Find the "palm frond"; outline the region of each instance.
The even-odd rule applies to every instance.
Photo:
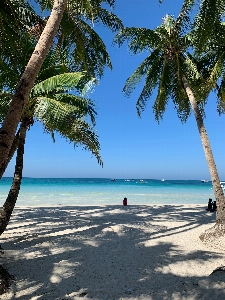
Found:
[[[165,56],[164,58],[160,76],[158,80],[159,81],[158,92],[156,99],[153,106],[153,111],[155,115],[155,119],[159,122],[163,117],[163,115],[165,111],[167,103],[169,99],[169,96],[171,92],[171,80],[169,80],[169,78],[171,79],[171,67],[169,62],[167,58]]]
[[[114,14],[103,8],[99,8],[96,16],[94,20],[95,23],[100,23],[107,27],[108,28],[113,32],[115,32],[120,30],[123,28],[123,24],[121,20]]]
[[[195,19],[193,27],[194,29],[194,37],[195,37],[194,41],[197,53],[204,52],[208,47],[208,41],[212,40],[217,41],[221,39],[221,30],[223,31],[222,25],[221,23],[223,15],[225,11],[225,2],[222,0],[202,0],[199,11]]]
[[[138,28],[133,27],[129,28],[125,28],[120,31],[115,37],[113,42],[119,45],[117,46],[121,46],[125,41],[129,43],[128,47],[131,52],[135,54],[143,52],[145,50],[151,50],[151,48],[155,48],[161,41],[160,37],[157,33],[152,30],[144,28]]]
[[[222,53],[221,55],[217,57],[217,61],[216,59],[214,66],[213,64],[212,67],[209,72],[210,76],[206,79],[206,87],[208,91],[208,93],[217,86],[216,85],[216,84],[224,70],[224,65],[225,53]]]
[[[186,65],[185,64],[185,60],[183,56],[176,55],[176,62],[171,65],[171,71],[172,81],[173,83],[171,87],[171,94],[173,102],[179,118],[183,123],[186,122],[187,118],[190,116],[191,110],[190,102],[186,93],[184,89],[183,84],[182,77],[185,70]]]
[[[51,77],[35,85],[31,91],[33,96],[40,95],[43,93],[47,94],[54,91],[54,92],[60,90],[60,91],[69,89],[71,90],[75,88],[79,81],[84,75],[80,72],[76,72],[78,73],[65,73],[54,76]]]
[[[158,49],[153,52],[149,58],[151,58],[150,61],[151,62],[149,66],[146,71],[146,75],[145,73],[146,79],[145,84],[139,97],[136,104],[137,111],[139,116],[140,116],[142,112],[145,108],[147,103],[151,96],[154,90],[157,86],[159,84],[160,76],[162,72],[163,65],[164,61],[164,57],[163,55],[159,55],[160,51]]]
[[[54,97],[54,99],[62,103],[65,103],[70,105],[74,107],[74,109],[78,115],[78,116],[82,117],[83,116],[90,116],[93,125],[95,125],[96,124],[95,117],[97,114],[95,109],[95,105],[93,101],[89,99],[75,95],[67,94],[55,94]]]
[[[191,18],[190,16],[195,4],[196,0],[184,0],[182,7],[178,16],[176,19],[175,24],[175,30],[178,32],[183,33],[190,29],[191,25]]]
[[[21,45],[22,40],[21,39],[21,33],[26,30],[30,27],[36,22],[40,20],[40,18],[35,12],[31,5],[27,1],[21,0],[1,0],[0,3],[0,43],[1,53],[4,53],[9,47],[11,50],[11,52],[18,53],[19,45]]]
[[[98,141],[98,137],[94,130],[89,124],[82,120],[80,120],[74,124],[73,128],[69,133],[68,135],[64,134],[63,135],[67,137],[70,141],[70,142],[74,142],[75,146],[81,145],[85,150],[89,150],[96,158],[98,162],[101,166],[103,166],[103,162],[100,153],[100,145]]]
[[[37,83],[45,80],[52,77],[53,76],[59,75],[63,73],[67,73],[69,72],[68,68],[69,67],[64,64],[51,65],[47,64],[49,65],[45,67],[44,64],[40,71],[37,77],[36,81]]]
[[[158,58],[159,52],[158,50],[155,50],[141,63],[135,71],[126,81],[126,83],[123,89],[123,91],[125,94],[125,95],[129,97],[136,87],[146,75],[147,71],[148,73],[149,68],[152,68],[153,63],[154,65],[154,60]],[[153,69],[154,78],[158,76],[157,70],[155,73]]]
[[[104,43],[98,34],[94,30],[93,28],[84,21],[79,19],[79,20],[74,19],[68,14],[64,14],[61,25],[62,25],[62,31],[64,39],[63,45],[68,48],[71,59],[72,66],[69,67],[75,70],[86,71],[90,77],[102,77],[105,68],[107,67],[112,68],[112,66],[108,52]],[[69,40],[69,46],[65,42]]]
[[[225,81],[225,76],[222,77],[224,78],[222,78],[220,86],[217,86],[216,90],[217,92],[217,110],[219,114],[224,114],[225,112],[225,83],[224,79]]]
[[[193,59],[193,58],[190,53],[185,53],[184,58],[184,66],[185,66],[184,70],[188,75],[188,77],[190,81],[194,81],[200,78],[201,76],[200,72],[199,72],[198,68]]]
[[[95,155],[98,161],[102,166],[102,161],[99,152],[100,148],[96,134],[94,132],[93,127],[88,124],[85,120],[80,117],[80,112],[77,108],[72,105],[49,98],[45,97],[38,97],[38,102],[35,108],[34,114],[37,120],[43,123],[46,130],[48,132],[54,137],[54,132],[58,132],[61,136],[76,144],[80,144],[85,148],[89,150]]]

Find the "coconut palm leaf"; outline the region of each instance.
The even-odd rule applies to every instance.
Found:
[[[164,57],[159,55],[160,53],[161,52],[157,49],[151,53],[149,57],[144,61],[148,63],[145,65],[145,69],[142,70],[145,71],[146,77],[144,86],[140,95],[137,101],[136,106],[139,117],[145,108],[154,90],[158,85],[159,83],[159,79],[161,75],[162,70],[164,61]],[[155,112],[155,117],[157,114],[155,110]],[[155,109],[157,106],[156,104]]]
[[[112,67],[111,62],[104,43],[100,37],[94,30],[92,27],[82,20],[77,21],[72,18],[69,14],[64,14],[62,21],[62,31],[64,39],[64,43],[63,46],[68,48],[71,63],[70,68],[75,71],[80,70],[87,71],[90,77],[102,77],[105,66],[107,66],[111,69]],[[69,44],[65,43],[70,40]]]
[[[90,99],[86,99],[86,98],[75,95],[67,94],[55,94],[54,97],[54,99],[60,102],[68,104],[76,108],[77,111],[80,116],[86,116],[88,115],[91,119],[92,124],[95,125],[96,122],[95,119],[96,114],[95,105]]]
[[[155,118],[157,121],[161,120],[165,111],[167,102],[168,102],[169,98],[169,96],[168,96],[172,87],[171,86],[171,82],[167,79],[172,75],[170,63],[166,57],[165,59],[164,57],[163,62],[161,69],[161,73],[160,75],[159,82],[158,93],[156,98],[154,102],[153,109],[154,114],[155,112]],[[152,75],[150,74],[149,74],[150,76]]]
[[[81,73],[75,72],[77,73],[65,73],[58,75],[53,76],[41,82],[36,84],[33,88],[31,94],[32,92],[32,97],[39,95],[43,93],[47,94],[50,93],[54,93],[58,91],[61,91],[70,90],[74,89],[80,80],[83,76],[84,75],[80,72]]]
[[[46,68],[44,63],[43,65],[37,77],[37,78],[36,82],[38,83],[42,81],[46,80],[52,77],[53,76],[59,75],[65,73],[69,73],[69,69],[67,65],[63,64],[51,65],[51,62],[48,62]]]
[[[138,28],[132,27],[130,28],[124,28],[115,36],[114,40],[114,44],[118,44],[120,46],[126,41],[129,43],[128,48],[132,53],[137,54],[142,52],[145,50],[149,50],[156,47],[161,41],[161,39],[157,32],[155,32],[149,29],[143,28]]]
[[[190,29],[192,25],[191,20],[191,13],[194,8],[194,3],[195,5],[196,0],[184,0],[182,7],[178,16],[175,21],[175,27],[177,32],[185,33]]]
[[[1,53],[4,53],[9,47],[11,52],[17,50],[17,54],[19,49],[19,45],[21,45],[21,32],[28,29],[30,27],[36,22],[40,20],[40,18],[35,12],[31,5],[27,1],[23,0],[1,0],[0,3],[0,43]]]
[[[75,123],[71,130],[68,133],[62,132],[63,136],[68,137],[69,141],[74,142],[74,146],[82,146],[85,150],[89,150],[96,158],[98,162],[101,166],[103,166],[103,162],[99,152],[100,150],[100,145],[98,141],[98,137],[92,127],[87,123],[81,120],[79,120],[79,121]]]
[[[58,33],[58,37],[55,41],[59,56],[62,49],[67,49],[67,52],[70,58],[70,71],[87,71],[88,78],[95,77],[102,77],[105,67],[112,68],[111,62],[104,43],[98,34],[94,31],[94,25],[100,23],[109,28],[113,32],[120,30],[123,26],[121,20],[114,14],[108,11],[105,7],[103,9],[102,4],[106,4],[113,9],[115,1],[91,0],[82,0],[74,1],[68,1],[67,8],[64,13]],[[46,1],[44,0],[39,2],[42,8],[50,10],[52,6],[51,1]]]
[[[101,7],[97,10],[97,14],[94,19],[94,23],[100,23],[107,27],[109,29],[113,32],[116,32],[123,28],[123,26],[122,22],[116,15]]]
[[[62,102],[56,100],[51,98],[43,97],[37,97],[37,104],[35,108],[34,115],[38,121],[42,122],[47,132],[51,133],[54,140],[54,132],[57,132],[61,135],[66,138],[71,142],[82,145],[86,149],[92,152],[96,157],[99,163],[102,164],[102,161],[99,152],[100,147],[98,142],[98,138],[93,129],[85,120],[81,118],[80,110],[72,105]],[[84,115],[84,112],[81,113]]]
[[[135,71],[127,80],[125,85],[123,89],[123,92],[129,97],[138,84],[139,84],[144,77],[147,77],[146,73],[147,73],[149,69],[150,67],[152,71],[149,71],[153,76],[154,77],[149,78],[150,82],[151,82],[150,87],[151,87],[149,91],[148,90],[149,97],[152,93],[155,86],[156,82],[158,82],[158,68],[154,70],[151,66],[155,59],[158,58],[159,51],[155,50],[141,63]],[[142,106],[144,107],[144,103],[140,103],[143,101],[141,100],[142,99],[138,100],[137,107]],[[145,97],[142,97],[144,101]]]
[[[225,12],[225,0],[205,0],[201,2],[199,12],[195,18],[194,25],[194,40],[196,53],[200,54],[208,49],[208,41],[217,41],[217,45],[221,38],[221,34],[223,34],[223,30],[221,22],[223,16]]]
[[[0,88],[6,90],[6,89],[11,90],[15,90],[17,84],[20,77],[24,70],[24,67],[27,63],[34,49],[34,40],[30,37],[28,33],[24,32],[20,34],[20,44],[15,51],[10,47],[1,52],[0,59]]]
[[[217,110],[219,114],[225,113],[225,85],[224,81],[225,79],[225,75],[224,75],[221,81],[221,83],[219,87],[217,87]]]
[[[186,93],[183,87],[183,83],[182,78],[186,65],[185,63],[186,63],[185,59],[183,60],[179,59],[178,55],[176,58],[176,64],[173,64],[169,67],[171,67],[171,76],[173,83],[171,87],[171,96],[179,118],[182,122],[186,122],[187,119],[190,115],[191,111],[191,107],[190,102]]]

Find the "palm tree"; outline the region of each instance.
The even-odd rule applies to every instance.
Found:
[[[97,159],[101,166],[103,163],[99,152],[100,148],[97,136],[93,127],[95,124],[95,110],[94,103],[90,100],[67,92],[77,86],[83,75],[82,73],[62,73],[40,81],[40,78],[45,78],[49,72],[54,73],[58,73],[60,68],[53,69],[51,66],[51,70],[44,69],[40,76],[38,82],[31,91],[27,106],[25,108],[17,135],[16,145],[13,150],[17,150],[16,164],[13,181],[7,198],[0,212],[0,235],[6,229],[18,197],[22,178],[24,146],[26,137],[26,132],[29,127],[33,125],[34,120],[42,122],[46,132],[51,134],[53,141],[55,132],[59,133],[60,135],[76,145],[80,145],[91,152]],[[1,116],[3,116],[10,102],[10,94],[5,92],[0,95]]]
[[[170,98],[172,98],[178,114],[182,122],[186,121],[192,109],[194,114],[211,176],[215,196],[218,206],[216,224],[216,232],[220,227],[225,225],[225,217],[224,213],[225,207],[225,201],[218,174],[209,141],[204,124],[202,115],[204,106],[206,99],[202,98],[205,93],[205,82],[198,69],[196,61],[188,51],[189,48],[193,47],[191,35],[186,33],[184,25],[187,25],[187,14],[194,1],[185,1],[180,14],[176,20],[169,16],[166,16],[162,25],[153,30],[142,28],[125,28],[117,35],[115,40],[120,46],[126,39],[129,43],[129,50],[136,54],[145,50],[149,52],[149,54],[136,70],[127,80],[123,91],[129,96],[140,81],[145,77],[145,83],[137,102],[137,106],[138,116],[145,109],[146,105],[152,94],[154,89],[158,88],[158,93],[153,105],[153,110],[157,121],[161,120],[167,104]],[[204,93],[200,93],[201,89],[199,86],[203,87]]]
[[[12,100],[7,114],[2,126],[0,130],[0,169],[5,168],[8,160],[8,154],[14,139],[14,135],[22,114],[23,110],[27,103],[30,92],[33,86],[38,73],[51,45],[60,23],[66,6],[66,0],[55,0],[51,14],[46,25],[36,46],[33,53],[21,78],[16,89],[16,91],[12,98]]]
[[[83,32],[80,29],[84,24],[83,20],[88,19],[94,23],[99,22],[106,24],[113,30],[119,30],[122,26],[121,21],[112,14],[106,13],[106,11],[100,7],[102,2],[109,4],[112,8],[116,0],[109,0],[105,1],[101,0],[72,0],[67,2],[67,0],[55,0],[52,7],[52,1],[46,0],[39,0],[42,6],[48,9],[52,9],[43,31],[40,30],[40,37],[32,54],[21,77],[12,100],[7,114],[0,130],[0,174],[4,170],[7,165],[9,152],[14,139],[15,132],[21,117],[23,110],[27,103],[31,89],[32,89],[38,73],[59,29],[64,12],[65,14],[64,21],[61,27],[65,29],[58,33],[58,47],[59,49],[64,37],[71,37],[72,32],[69,28],[70,24],[66,20],[74,19],[73,28],[77,22],[78,26],[76,32],[72,37],[76,40],[75,57],[80,57],[80,61],[76,61],[77,67],[80,70],[85,68],[89,70],[90,64],[94,70],[96,69],[95,64],[92,64],[92,59],[96,58],[100,65],[99,73],[101,76],[101,71],[104,67],[106,65],[110,63],[103,44],[96,40],[97,36],[86,27],[84,31],[89,32],[89,38],[84,39],[78,34]],[[90,54],[84,56],[80,49],[89,49],[87,41],[92,41],[92,45],[98,50],[92,53],[92,57]],[[73,41],[70,50],[74,49],[74,44]],[[64,39],[67,44],[71,42]],[[99,48],[103,52],[99,52]]]

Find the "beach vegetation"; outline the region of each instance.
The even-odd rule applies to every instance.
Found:
[[[43,11],[51,12],[50,15],[40,20],[26,30],[37,38],[37,42],[29,59],[16,86],[9,109],[0,129],[0,171],[7,166],[8,156],[15,136],[16,130],[21,119],[24,108],[27,104],[29,96],[41,67],[52,45],[57,45],[58,52],[67,45],[70,55],[73,60],[74,70],[81,71],[86,70],[91,77],[102,76],[105,67],[112,67],[106,48],[102,40],[94,30],[94,24],[100,23],[107,27],[113,31],[117,31],[122,28],[122,23],[119,18],[102,6],[103,2],[111,8],[114,8],[115,0],[109,0],[105,1],[99,0],[74,0],[70,1],[64,0],[56,0],[52,5],[52,1],[46,0],[37,1]],[[9,3],[16,3],[21,1],[8,0]],[[23,0],[22,3],[27,3]]]
[[[26,134],[35,121],[42,122],[45,132],[50,134],[55,142],[55,133],[59,134],[70,142],[74,143],[75,146],[81,146],[85,149],[89,150],[97,159],[101,166],[103,163],[100,154],[100,145],[98,141],[98,137],[94,129],[96,111],[94,102],[91,100],[74,93],[74,90],[78,85],[80,90],[79,83],[84,75],[82,72],[65,72],[68,68],[61,66],[50,67],[41,71],[37,78],[37,82],[32,89],[26,106],[22,115],[20,125],[12,146],[9,160],[13,156],[15,151],[17,150],[15,169],[13,180],[11,187],[5,202],[0,212],[0,235],[6,229],[18,197],[20,189],[22,177],[24,149]],[[5,92],[0,95],[1,117],[4,117],[4,112],[6,113],[11,100],[11,93]],[[90,86],[90,81],[86,83]],[[86,89],[86,84],[83,88]],[[49,77],[50,74],[54,76]]]
[[[217,101],[217,110],[219,115],[225,113],[225,50],[224,46],[225,32],[224,22],[225,10],[225,0],[205,0],[200,3],[198,12],[193,22],[192,39],[195,52],[195,58],[199,61],[205,81],[205,83],[201,90],[202,96],[205,100],[212,90],[215,93]],[[216,222],[214,226],[200,235],[200,239],[203,241],[213,241],[225,234],[225,200],[223,190],[221,192],[221,183],[220,186],[218,180],[213,179],[214,191],[216,196],[217,204]],[[197,0],[192,2],[196,4]]]
[[[103,165],[100,153],[100,145],[94,128],[95,122],[96,109],[93,101],[83,97],[98,81],[102,76],[106,67],[113,68],[106,48],[101,38],[94,30],[94,24],[100,23],[113,31],[117,31],[123,27],[122,22],[118,17],[101,6],[103,1],[113,9],[115,1],[92,0],[88,1],[72,1],[68,3],[64,0],[54,1],[53,6],[51,1],[37,1],[43,11],[51,11],[50,16],[42,18],[35,14],[34,10],[24,1],[5,0],[9,5],[4,8],[9,15],[15,19],[16,26],[13,33],[16,37],[19,31],[19,40],[15,48],[7,47],[7,51],[2,52],[0,69],[2,75],[0,79],[1,99],[0,121],[2,125],[0,132],[0,158],[1,162],[0,175],[1,177],[13,155],[17,151],[16,163],[13,182],[7,198],[0,213],[0,234],[4,231],[8,223],[19,193],[22,176],[24,147],[27,131],[32,125],[35,120],[43,123],[45,132],[50,133],[54,141],[56,132],[76,146],[80,145],[91,152],[97,159],[100,165]],[[19,13],[23,12],[23,6],[28,10],[26,22],[16,22],[16,19],[23,20]],[[14,4],[18,7],[18,14],[13,14]],[[4,34],[8,34],[7,27],[1,26]],[[74,87],[79,94],[74,94]],[[12,34],[11,43],[15,40]],[[7,25],[12,22],[11,18]]]
[[[209,14],[200,12],[192,24],[190,14],[196,1],[188,0],[184,2],[180,13],[176,19],[170,15],[166,15],[161,25],[154,29],[140,28],[123,28],[117,35],[114,42],[121,46],[124,42],[128,43],[129,52],[136,54],[147,52],[147,56],[130,77],[126,81],[123,91],[126,96],[130,96],[139,83],[143,83],[143,87],[136,104],[138,116],[140,116],[145,109],[148,102],[156,90],[156,97],[153,103],[153,110],[156,120],[160,122],[166,109],[169,100],[172,99],[174,106],[181,121],[184,123],[193,111],[203,147],[211,178],[217,205],[216,230],[217,234],[224,234],[224,230],[221,232],[221,224],[225,225],[225,200],[219,177],[208,137],[204,123],[204,107],[207,101],[207,98],[211,90],[216,87],[215,78],[218,78],[218,70],[223,70],[224,60],[224,52],[217,56],[213,55],[212,50],[217,51],[217,47],[212,48],[207,38],[207,33],[201,33],[200,24],[205,22],[210,25],[203,17]],[[212,5],[217,11],[217,17],[221,16],[221,12],[224,5],[220,6]],[[224,29],[221,28],[221,22],[216,22],[215,31],[218,26],[223,33],[220,39],[221,43],[224,38]],[[220,112],[224,100],[220,95],[220,100],[219,104]],[[223,84],[218,90],[221,96],[223,93]],[[198,41],[198,47],[195,48],[196,41]],[[208,0],[202,2],[212,2]],[[211,13],[210,8],[207,13]]]

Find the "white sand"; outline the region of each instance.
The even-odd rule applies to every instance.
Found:
[[[203,205],[159,205],[154,207],[144,205],[142,206],[114,206],[70,207],[66,206],[47,208],[20,207],[15,209],[12,219],[7,229],[0,239],[4,254],[0,254],[0,264],[7,268],[9,272],[15,276],[15,280],[8,293],[1,295],[0,299],[41,300],[47,299],[62,300],[72,299],[117,300],[151,299],[155,300],[200,299],[225,299],[225,272],[220,272],[210,275],[214,269],[225,264],[225,249],[222,244],[213,247],[203,244],[199,238],[200,233],[214,224],[215,220],[215,213],[207,212]]]

